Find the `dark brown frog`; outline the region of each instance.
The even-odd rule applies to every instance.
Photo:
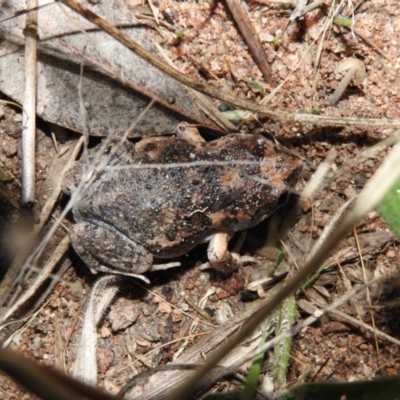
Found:
[[[280,207],[282,198],[297,182],[302,165],[301,160],[284,150],[278,150],[273,142],[260,135],[237,134],[227,136],[211,142],[198,142],[175,138],[146,138],[135,144],[126,141],[115,150],[111,145],[100,159],[109,158],[106,168],[99,172],[94,172],[93,182],[74,206],[73,212],[76,223],[70,233],[71,241],[77,253],[91,269],[124,274],[141,274],[155,268],[154,260],[168,259],[182,255],[200,243],[209,242],[208,256],[211,266],[223,271],[231,271],[237,267],[238,259],[227,251],[228,240],[236,232],[250,228],[269,216]],[[81,178],[85,163],[79,160],[68,175],[65,185],[66,192],[77,186]],[[95,150],[89,151],[89,165],[100,162]]]

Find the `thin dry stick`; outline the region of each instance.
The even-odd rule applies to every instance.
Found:
[[[366,288],[367,288],[373,284],[377,284],[383,280],[383,278],[378,278],[366,284],[355,288],[334,303],[322,310],[316,307],[315,306],[313,314],[293,327],[288,331],[276,336],[257,349],[250,352],[246,355],[225,368],[225,369],[220,376],[213,377],[215,381],[226,375],[235,371],[242,365],[247,362],[250,361],[259,354],[264,353],[275,346],[279,342],[289,337],[293,337],[305,327],[310,325],[326,314],[333,313],[341,316],[348,321],[350,321],[367,330],[372,331],[372,327],[360,321],[351,318],[344,313],[337,311],[336,308],[337,308]],[[391,337],[383,332],[378,332],[380,339],[389,341],[397,345],[400,345],[400,341]]]
[[[353,25],[349,27],[340,25],[344,28],[352,32],[358,36],[368,45],[377,51],[379,54],[390,62],[393,62],[390,58],[383,50],[378,47],[374,41],[368,38],[362,33],[352,24]],[[354,14],[357,9],[364,1],[365,0],[361,0],[359,1],[354,6],[353,4],[352,10],[348,10],[350,11],[345,14],[346,17],[355,19],[353,18]]]
[[[353,32],[358,36],[367,44],[371,47],[383,57],[390,62],[392,62],[392,60],[383,50],[379,48],[375,42],[367,37],[357,28],[353,26],[349,27],[345,26],[342,26],[346,29]]]
[[[380,360],[380,353],[378,341],[376,331],[376,327],[375,322],[374,313],[371,306],[372,306],[371,298],[369,288],[367,288],[366,291],[367,298],[368,304],[371,308],[370,309],[370,313],[372,325],[374,332],[375,346],[377,351],[378,361]],[[367,279],[364,262],[363,256],[360,244],[358,239],[358,235],[356,230],[357,229],[353,228],[353,232],[357,248],[358,254],[359,252],[360,261],[362,269],[363,277],[364,284],[367,283]]]
[[[26,26],[24,31],[25,37],[25,88],[23,106],[25,112],[23,113],[22,148],[22,192],[21,201],[23,205],[33,205],[35,202],[35,141],[36,119],[36,72],[37,50],[37,11],[30,11],[26,17]],[[37,7],[37,0],[27,0],[27,8],[29,9]]]
[[[172,344],[191,339],[191,340],[201,338],[202,336],[206,336],[211,333],[207,330],[206,332],[202,332],[194,334],[188,334],[162,344],[156,346],[142,355],[132,355],[133,359],[142,363],[148,367],[150,363],[152,366],[153,364],[148,362],[146,359],[151,357],[153,361],[154,353],[157,354],[159,350],[172,345]],[[117,376],[121,374],[121,372],[131,367],[132,367],[133,360],[129,364],[124,366],[120,369],[113,372],[110,376]],[[175,364],[170,364],[173,365]]]
[[[70,168],[70,163],[75,160],[80,150],[82,144],[82,140],[81,138],[70,151],[70,154],[65,156],[71,160],[66,165],[60,175],[60,179],[53,185],[53,191],[43,207],[40,217],[40,223],[36,224],[32,232],[31,233],[29,243],[34,242],[34,241],[40,233],[44,225],[47,221],[54,207],[55,202],[56,202],[61,191],[62,179],[67,170]],[[4,305],[8,298],[16,282],[21,271],[21,268],[26,258],[32,249],[28,245],[23,249],[22,249],[11,265],[0,285],[0,305]],[[4,317],[3,315],[0,322],[4,322]]]
[[[90,184],[90,181],[86,182],[82,181],[78,186],[77,190],[73,192],[69,202],[62,212],[59,217],[46,234],[32,255],[25,261],[25,265],[34,265],[38,260],[50,238],[52,237],[63,219],[73,206],[86,186]],[[31,249],[27,248],[17,256],[12,265],[11,272],[7,273],[5,280],[6,283],[1,282],[0,289],[0,299],[4,299],[3,302],[7,298],[12,289],[23,261]],[[154,102],[154,99],[141,113],[124,134],[124,135],[121,139],[121,143],[125,140],[129,133],[143,117]],[[48,216],[36,226],[30,237],[35,238],[40,231]],[[70,166],[66,165],[62,171],[61,178],[58,182],[57,189],[61,190],[61,186],[64,174],[66,173]],[[84,135],[76,144],[75,150],[79,149],[84,139]],[[96,167],[99,169],[106,167],[102,162]],[[104,151],[108,141],[104,141],[102,150]],[[135,276],[144,279],[142,275],[131,274],[131,276]],[[78,154],[73,153],[74,161],[77,155]],[[0,321],[5,321],[4,315]],[[58,195],[59,191],[52,191]],[[6,313],[7,317],[11,314]],[[118,146],[113,150],[116,151]],[[93,180],[95,173],[92,177]]]
[[[41,311],[51,302],[52,298],[50,296],[41,306],[37,308],[37,310],[31,314],[19,319],[9,322],[3,326],[9,326],[14,325],[12,332],[7,338],[7,339],[2,342],[2,348],[8,348],[11,343],[18,337],[21,337],[23,333],[27,330],[29,326],[31,326],[33,321],[37,318]],[[14,324],[18,324],[17,326]]]
[[[182,73],[176,69],[168,65],[158,58],[143,48],[118,29],[85,7],[80,4],[75,0],[58,0],[103,30],[126,47],[133,51],[139,56],[169,76],[195,90],[235,106],[239,109],[249,110],[250,111],[263,114],[275,120],[313,124],[319,126],[356,127],[381,128],[393,128],[400,127],[400,119],[383,119],[347,118],[306,114],[294,114],[274,109],[269,109],[264,106],[247,101],[223,92],[216,88],[207,85],[197,79],[192,78]]]
[[[32,285],[29,285],[28,290],[24,292],[23,296],[19,296],[17,302],[10,306],[2,317],[2,320],[5,321],[36,293],[39,288],[43,283],[51,274],[53,270],[57,265],[60,260],[69,248],[70,242],[67,234],[60,243],[59,243],[50,260],[46,263],[45,267],[41,269],[39,275],[35,279]]]
[[[354,226],[373,208],[379,203],[387,192],[399,178],[400,174],[400,166],[398,162],[400,155],[400,145],[397,145],[389,155],[383,164],[371,179],[369,185],[365,187],[356,202],[353,212],[345,216],[343,221],[331,234],[293,278],[286,282],[286,285],[282,287],[280,291],[250,317],[241,327],[240,331],[211,355],[207,361],[167,398],[169,400],[190,398],[198,382],[233,349],[250,335],[256,327],[290,295],[314,272],[321,266],[332,251]]]
[[[243,7],[240,0],[226,0],[226,2],[244,39],[249,48],[250,52],[268,84],[273,85],[273,81],[271,70],[266,57],[265,50],[253,25],[246,11]]]
[[[343,320],[347,321],[351,324],[358,326],[363,329],[368,331],[372,333],[378,338],[382,339],[395,344],[395,345],[400,346],[400,341],[397,339],[377,329],[376,328],[375,326],[371,326],[367,324],[360,320],[354,318],[338,310],[334,310],[333,309],[332,314],[336,315],[342,319]]]
[[[334,10],[334,5],[330,8],[327,22],[324,23],[322,34],[320,38],[320,42],[317,48],[315,58],[314,64],[313,81],[313,92],[317,93],[318,78],[318,74],[323,51],[325,50],[327,42],[323,39],[331,32],[332,26],[332,22],[334,17],[338,12],[342,4],[342,1]]]

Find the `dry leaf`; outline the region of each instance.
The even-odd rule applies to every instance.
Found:
[[[151,98],[159,99],[130,136],[155,135],[175,132],[176,125],[183,120],[191,120],[203,125],[216,129],[216,125],[208,119],[196,104],[186,87],[165,75],[147,63],[110,37],[59,3],[39,9],[39,28],[38,97],[37,111],[40,116],[46,120],[77,131],[83,131],[86,123],[90,134],[97,136],[103,136],[115,132],[124,132],[149,103]],[[22,46],[25,15],[2,22],[0,26],[0,34],[7,39],[0,46],[0,90],[20,103],[23,95],[24,67]],[[154,54],[165,60],[165,57],[150,37],[150,31],[142,27],[134,27],[138,22],[131,11],[117,0],[88,6],[115,25],[124,26],[124,32]],[[25,1],[14,0],[8,8],[0,8],[0,18],[4,19],[25,8]],[[85,119],[80,110],[79,87],[81,87]],[[81,65],[85,66],[81,77]]]

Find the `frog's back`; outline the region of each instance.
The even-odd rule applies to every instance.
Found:
[[[235,231],[245,229],[256,224],[275,210],[280,196],[285,189],[267,182],[260,176],[260,167],[268,153],[276,158],[276,153],[265,146],[273,147],[272,143],[259,136],[241,135],[231,135],[216,141],[208,143],[193,143],[173,138],[152,138],[143,140],[135,145],[128,143],[121,152],[111,163],[119,168],[109,168],[101,174],[75,210],[75,218],[108,225],[145,247],[155,256],[165,258],[177,256],[185,253],[216,231]]]

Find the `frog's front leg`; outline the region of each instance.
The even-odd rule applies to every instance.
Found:
[[[240,262],[240,258],[238,254],[229,252],[228,247],[228,242],[232,235],[228,233],[224,232],[216,232],[211,238],[209,242],[207,253],[209,262],[212,267],[223,272],[229,273],[237,269]]]
[[[88,222],[79,222],[74,225],[70,233],[71,242],[76,252],[91,270],[95,273],[98,271],[131,275],[141,274],[151,269],[153,262],[153,256],[142,246],[111,227],[99,225]]]
[[[193,125],[186,122],[182,122],[180,123],[179,123],[176,129],[177,137],[183,139],[184,139],[189,142],[200,143],[204,143],[205,141],[203,137],[200,134],[197,128]]]

